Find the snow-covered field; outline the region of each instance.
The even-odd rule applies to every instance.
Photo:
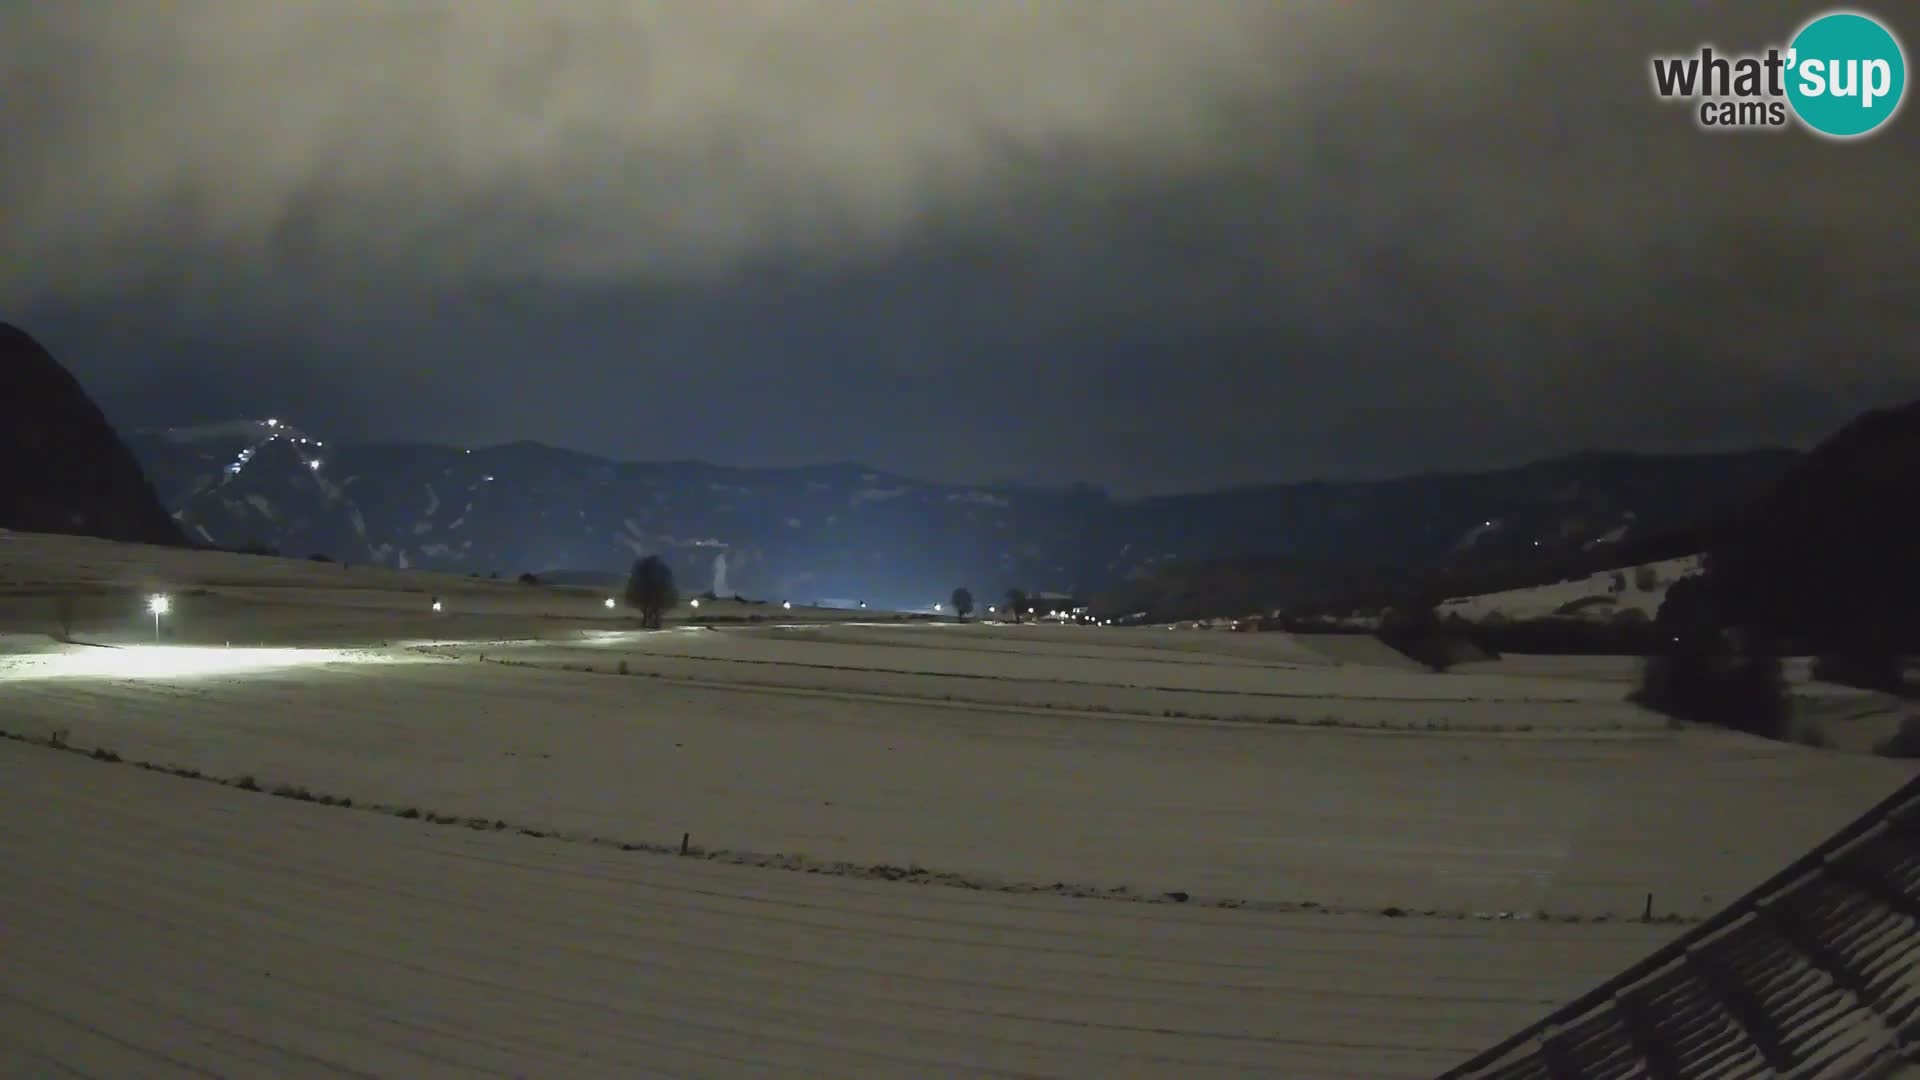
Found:
[[[1635,611],[1651,619],[1657,614],[1669,585],[1701,569],[1701,557],[1691,556],[1598,573],[1549,585],[1448,599],[1437,608],[1443,617],[1456,614],[1473,622],[1495,617],[1517,620],[1565,616],[1604,621],[1626,611]]]
[[[877,623],[803,611],[782,622],[637,633],[585,594],[426,575],[0,535],[0,731],[113,751],[120,763],[0,741],[0,1075],[97,1074],[673,1074],[1430,1076],[1624,966],[1679,930],[1636,921],[1650,892],[1658,914],[1697,917],[1724,903],[1900,785],[1904,764],[1698,731],[1673,732],[1621,701],[1621,680],[1595,665],[1438,675],[1367,665],[1282,634]],[[49,599],[84,584],[102,590],[74,636],[119,647],[58,644],[45,631]],[[141,644],[152,625],[130,601],[161,587],[189,599],[170,616],[185,647]],[[352,799],[351,809],[271,797],[273,789]],[[427,594],[458,603],[464,620],[419,614]],[[138,761],[203,774],[199,780],[133,768]],[[207,782],[246,776],[262,793]]]

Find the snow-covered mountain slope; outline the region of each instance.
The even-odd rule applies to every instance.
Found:
[[[1655,617],[1671,583],[1700,570],[1703,557],[1694,555],[1594,573],[1586,576],[1545,585],[1449,599],[1438,605],[1442,617],[1454,615],[1476,622],[1500,618],[1519,620],[1559,617],[1604,622],[1620,618],[1624,612],[1635,612],[1650,620]]]

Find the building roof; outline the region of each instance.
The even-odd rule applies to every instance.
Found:
[[[1645,960],[1445,1075],[1442,1080],[1560,1080],[1573,1077],[1866,1077],[1891,1075],[1904,1064],[1920,1063],[1920,803],[1920,779],[1916,779],[1771,879]]]

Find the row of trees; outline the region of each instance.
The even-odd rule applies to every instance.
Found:
[[[1025,590],[1017,588],[1009,588],[1004,595],[1004,612],[1009,615],[1015,623],[1021,623],[1032,606],[1033,600]],[[976,609],[975,599],[969,588],[963,586],[954,590],[950,598],[953,609],[960,621],[965,621]]]
[[[1004,597],[1005,607],[1015,623],[1021,623],[1031,604],[1030,598],[1024,590],[1016,588],[1008,589]],[[974,596],[967,587],[963,586],[955,589],[951,595],[950,600],[958,620],[964,622],[976,609]]]

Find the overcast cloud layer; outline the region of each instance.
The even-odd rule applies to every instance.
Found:
[[[1687,448],[1805,440],[1863,407],[1920,395],[1916,112],[1872,140],[1840,146],[1794,132],[1711,137],[1649,96],[1648,54],[1777,44],[1819,6],[1775,2],[1590,4],[1181,0],[743,0],[615,2],[0,0],[0,314],[41,335],[118,413],[147,422],[277,408],[342,435],[545,440],[623,456],[781,465],[842,458],[948,478],[1091,479],[1127,492],[1504,463],[1585,447]]]

